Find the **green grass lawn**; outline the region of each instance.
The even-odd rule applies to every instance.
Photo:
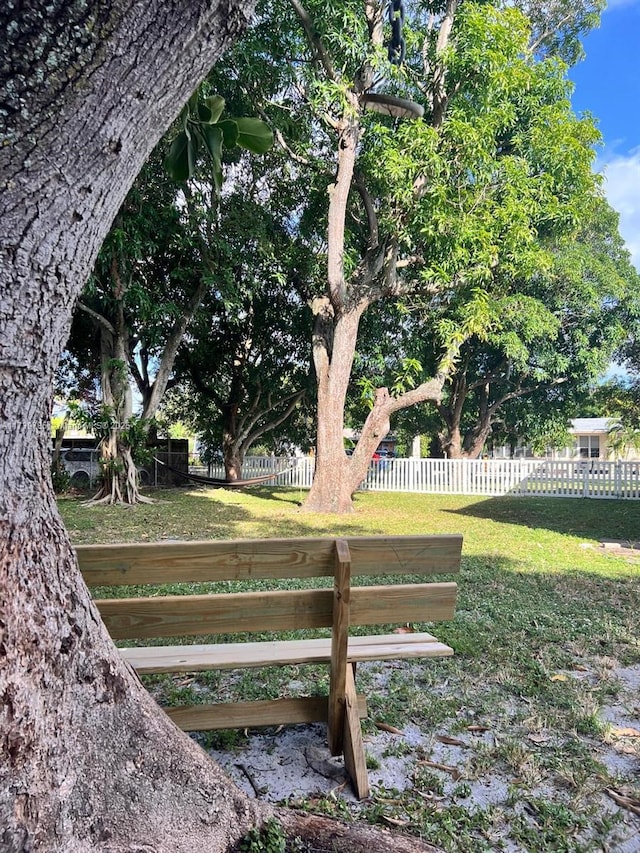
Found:
[[[541,498],[481,498],[383,493],[358,493],[355,512],[349,517],[324,516],[301,511],[302,491],[259,487],[242,493],[223,490],[175,490],[156,492],[156,503],[132,508],[84,506],[79,498],[60,498],[59,507],[74,543],[247,537],[437,533],[462,533],[465,539],[456,619],[433,628],[438,637],[455,648],[454,659],[407,664],[386,671],[383,664],[359,668],[359,683],[370,696],[370,717],[400,728],[414,724],[431,739],[431,750],[413,755],[413,782],[404,792],[375,788],[370,802],[349,806],[332,796],[302,805],[370,821],[398,823],[450,851],[616,851],[636,830],[638,846],[624,849],[640,850],[640,795],[638,786],[640,710],[640,646],[638,635],[640,552],[614,555],[599,547],[600,539],[640,540],[640,504],[630,501]],[[202,679],[211,689],[231,697],[256,690],[257,684],[275,694],[286,689],[292,674],[275,671],[260,681],[240,675],[228,683],[214,673]],[[150,684],[161,701],[196,701],[203,693],[165,678]],[[454,774],[419,763],[425,760],[456,767]],[[384,693],[374,687],[384,675],[388,683]],[[377,734],[372,722],[367,724],[372,746]],[[628,799],[617,804],[608,791]],[[442,744],[443,736],[463,745]],[[242,739],[226,736],[230,745]],[[406,752],[400,740],[394,748]]]

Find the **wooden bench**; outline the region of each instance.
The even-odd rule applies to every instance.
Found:
[[[294,664],[329,664],[330,672],[329,697],[306,697],[183,707],[165,709],[177,725],[187,731],[327,721],[329,747],[333,756],[342,754],[358,798],[367,797],[369,787],[359,719],[366,716],[366,697],[356,695],[355,668],[357,662],[388,659],[446,657],[454,651],[429,633],[397,633],[350,637],[349,627],[449,620],[454,614],[458,586],[451,582],[406,582],[406,578],[380,585],[351,586],[353,576],[423,576],[460,571],[461,535],[278,539],[134,544],[86,545],[76,547],[82,573],[89,587],[108,586],[217,583],[226,581],[334,577],[333,587],[175,595],[99,599],[96,603],[113,640],[148,640],[152,638],[211,637],[211,642],[185,645],[153,645],[120,649],[123,657],[139,674],[188,672]],[[331,638],[229,642],[215,640],[219,635],[331,628]]]

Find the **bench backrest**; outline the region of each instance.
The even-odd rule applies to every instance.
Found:
[[[335,577],[338,560],[335,538],[276,539],[100,545],[83,545],[76,548],[82,574],[89,586],[132,586],[152,584],[192,584],[228,581]],[[178,595],[160,595],[98,600],[98,607],[111,635],[116,639],[186,636],[331,627],[333,623],[334,589],[326,588]],[[462,537],[457,535],[435,536],[390,536],[344,537],[350,557],[350,576],[425,576],[459,571]],[[350,591],[349,624],[364,625],[448,620],[454,615],[457,584],[421,582],[351,587]]]

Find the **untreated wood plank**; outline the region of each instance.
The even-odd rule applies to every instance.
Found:
[[[344,716],[345,712],[345,692],[349,630],[350,592],[350,571],[351,565],[349,547],[345,540],[337,539],[336,544],[333,610],[333,618],[330,673],[330,684],[328,718],[328,738],[329,748],[332,755],[340,755],[343,750]]]
[[[224,540],[76,546],[76,550],[81,570],[88,585],[158,584],[186,582],[214,582],[224,580],[237,580],[329,576],[333,574],[334,539],[302,539]]]
[[[352,566],[352,577],[357,575],[374,576],[390,574],[397,575],[407,574],[426,575],[437,573],[456,573],[460,571],[462,535],[411,535],[409,536],[398,536],[348,537]]]
[[[162,596],[147,598],[105,599],[95,602],[113,639],[126,639],[284,630],[331,627],[333,615],[333,594],[331,590],[284,590],[280,591],[189,596]],[[457,587],[455,583],[433,583],[366,587],[352,587],[351,592],[351,625],[384,624],[411,621],[435,621],[451,619],[454,614]]]
[[[131,585],[273,578],[304,578],[333,575],[334,538],[301,538],[296,539],[232,540],[218,540],[199,542],[173,542],[95,545],[78,545],[76,550],[81,570],[88,585]],[[458,535],[390,536],[346,537],[351,552],[352,575],[425,574],[459,572],[462,537]]]
[[[120,654],[140,674],[153,674],[171,672],[194,672],[215,669],[254,668],[272,665],[329,664],[331,656],[331,638],[300,640],[178,645],[120,648]],[[385,635],[349,638],[347,655],[350,662],[376,660],[428,657],[446,657],[453,654],[453,650],[429,634],[415,634]]]
[[[370,789],[366,764],[366,757],[363,744],[360,721],[357,711],[357,698],[352,669],[348,667],[347,671],[345,705],[344,754],[345,766],[352,781],[355,794],[360,800],[369,796]]]
[[[458,584],[450,583],[434,583],[357,587],[352,585],[350,615],[351,625],[366,625],[450,620],[454,616]]]
[[[289,724],[302,724],[327,721],[328,709],[328,698],[320,697],[292,697],[260,701],[174,707],[162,708],[180,728],[186,731],[197,731],[259,727]],[[356,706],[356,713],[359,718],[365,718],[367,714],[367,704],[365,695],[358,695]]]
[[[123,599],[104,599],[95,602],[113,639],[125,639],[244,633],[249,632],[292,630],[311,628],[330,627],[332,622],[332,590],[294,590],[185,596],[165,596]]]

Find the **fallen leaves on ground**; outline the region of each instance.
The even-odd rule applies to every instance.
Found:
[[[436,762],[425,759],[418,761],[417,764],[426,766],[443,771],[451,775],[451,777],[455,780],[459,779],[461,775],[460,771],[457,768]]]
[[[464,742],[456,738],[445,735],[436,735],[435,739],[439,742],[448,745],[465,747],[468,745]]]
[[[388,824],[395,827],[405,827],[409,825],[410,821],[397,818],[390,817],[383,814],[382,819],[383,821]]]
[[[610,730],[611,736],[615,738],[631,737],[635,738],[640,737],[640,730],[630,727],[615,727]]]
[[[534,732],[527,735],[527,739],[537,744],[545,744],[550,742],[552,738],[549,734],[542,732],[538,733]]]

